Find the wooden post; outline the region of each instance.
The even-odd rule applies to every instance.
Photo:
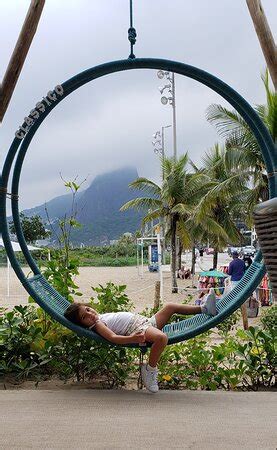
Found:
[[[155,291],[154,306],[154,310],[159,309],[160,305],[160,281],[156,281],[155,286]]]
[[[244,330],[248,330],[248,323],[247,306],[245,301],[241,307],[241,310],[243,325]]]
[[[277,92],[277,51],[273,36],[268,23],[264,12],[262,7],[261,0],[246,0],[249,11],[262,49],[266,62],[275,90]]]
[[[45,2],[45,0],[32,0],[23,25],[17,42],[12,55],[1,85],[0,88],[0,124],[2,121],[13,93],[22,68],[24,63],[37,28],[38,24]]]

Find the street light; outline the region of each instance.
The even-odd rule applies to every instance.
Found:
[[[164,162],[165,153],[164,134],[164,130],[167,128],[171,127],[173,125],[169,125],[165,126],[162,126],[162,132],[158,131],[156,131],[153,135],[154,141],[153,139],[152,144],[154,147],[154,153],[156,154],[160,154],[162,158],[162,162]],[[163,180],[164,178],[164,167],[163,169]]]
[[[167,97],[163,96],[162,98],[161,96],[161,102],[164,106],[165,105],[168,103],[169,99]]]
[[[168,126],[163,126],[161,127],[162,131],[163,132],[157,131],[153,134],[154,141],[152,141],[152,143],[154,147],[154,153],[156,154],[160,154],[162,158],[162,180],[164,183],[164,164],[165,150],[164,129],[169,128],[173,125],[166,125]],[[161,218],[161,225],[162,235],[164,238],[165,234],[165,223],[164,218]],[[165,264],[165,252],[163,252],[163,264]]]
[[[165,84],[164,86],[159,88],[160,93],[164,96],[161,97],[161,102],[163,105],[167,105],[168,103],[172,106],[173,114],[173,138],[174,158],[176,161],[177,157],[177,151],[176,118],[176,112],[175,89],[175,81],[174,72],[171,72],[160,70],[157,72],[157,76],[160,80],[164,78],[169,81],[169,84]],[[167,94],[169,95],[167,96],[163,95],[163,94],[165,90],[168,90]]]

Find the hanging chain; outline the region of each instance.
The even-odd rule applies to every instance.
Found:
[[[134,59],[135,57],[134,53],[133,52],[133,46],[135,45],[136,41],[136,36],[137,36],[135,28],[133,26],[133,15],[132,0],[130,0],[130,27],[128,30],[128,39],[130,42],[130,53],[129,58]]]

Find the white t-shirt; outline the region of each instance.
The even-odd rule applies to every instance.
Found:
[[[132,319],[134,318],[135,314],[134,314],[130,312],[117,312],[113,313],[109,313],[99,314],[99,320],[106,324],[107,327],[116,334],[119,335],[124,335]],[[89,328],[93,329],[94,325]]]

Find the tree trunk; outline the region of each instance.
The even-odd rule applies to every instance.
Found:
[[[0,86],[1,101],[0,106],[0,124],[2,121],[13,93],[20,74],[27,55],[38,25],[45,2],[45,0],[32,0],[30,5],[23,25],[15,47],[1,85]]]
[[[247,307],[246,302],[244,302],[241,307],[241,311],[243,323],[244,330],[248,330],[248,322]]]
[[[264,55],[269,72],[274,85],[275,91],[276,93],[277,89],[277,54],[275,42],[268,23],[260,0],[246,0],[247,4],[256,32],[257,36],[259,40],[262,51]]]
[[[181,242],[179,240],[178,255],[178,261],[177,266],[178,270],[181,269],[182,263],[181,259],[183,248],[183,246]]]
[[[177,221],[175,216],[172,217],[171,238],[171,254],[172,258],[171,265],[172,288],[172,293],[177,293],[178,291],[177,287],[176,268],[176,229]]]
[[[192,250],[192,259],[191,270],[191,274],[194,275],[195,273],[196,256],[196,250],[195,243],[193,243]]]
[[[213,261],[213,269],[215,270],[217,269],[218,261],[218,249],[216,248],[214,248]]]
[[[156,281],[155,286],[155,291],[154,306],[154,310],[157,311],[159,309],[160,305],[160,286],[161,288],[160,283],[160,281]]]

